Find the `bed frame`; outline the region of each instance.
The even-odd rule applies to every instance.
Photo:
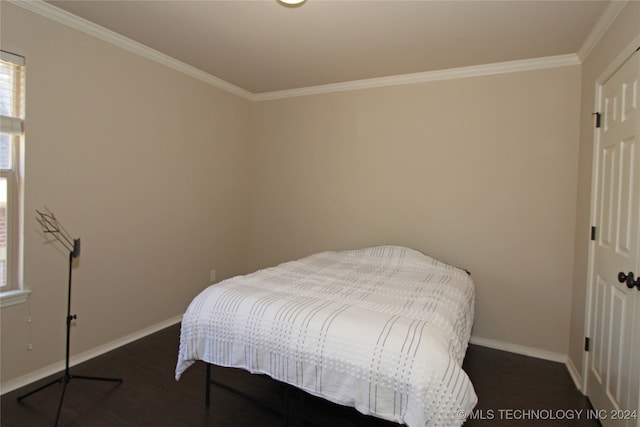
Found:
[[[240,397],[280,420],[283,426],[330,425],[343,418],[360,422],[365,418],[352,419],[361,411],[343,412],[341,408],[359,407],[363,414],[392,425],[422,425],[426,419],[452,426],[463,424],[454,410],[476,406],[477,397],[461,363],[472,322],[473,284],[460,269],[450,266],[409,248],[390,246],[381,246],[352,251],[324,252],[255,272],[248,280],[238,277],[205,289],[193,299],[183,317],[176,375],[176,379],[195,362],[205,362],[205,407],[211,407],[212,385]],[[264,394],[253,392],[242,380],[235,382],[217,368],[236,367],[265,380],[273,389]],[[346,346],[361,325],[352,321],[352,316],[362,316],[368,323],[354,355]],[[321,401],[336,402],[336,411],[327,411]],[[418,397],[427,392],[434,394],[427,403]],[[327,271],[341,280],[322,280]],[[448,341],[445,346],[433,337],[440,337],[440,330]],[[336,297],[323,298],[328,294],[345,296],[349,304]],[[351,282],[372,284],[348,288]],[[332,335],[327,332],[330,327],[340,332]],[[367,395],[351,392],[356,389],[366,391]],[[423,360],[433,353],[433,363]],[[375,361],[368,353],[375,349]],[[282,334],[288,341],[276,340]],[[275,283],[279,293],[271,292]],[[416,306],[407,311],[415,301],[419,301]],[[423,288],[422,283],[434,284]],[[306,286],[297,285],[302,280]]]
[[[269,403],[263,400],[250,395],[227,384],[221,383],[212,378],[212,364],[205,362],[206,366],[205,401],[205,406],[210,409],[211,403],[211,387],[212,385],[243,398],[252,404],[270,413],[281,417],[283,427],[288,427],[292,425],[297,427],[301,427],[305,425],[312,425],[318,427],[325,427],[326,425],[306,416],[304,411],[305,405],[306,392],[286,383],[274,379],[266,375],[252,374],[253,375],[259,375],[280,385],[281,393],[281,404],[279,408],[275,408]],[[298,415],[293,421],[291,415],[291,405],[292,397],[297,393],[298,401],[296,406]],[[387,421],[391,425],[400,425]]]
[[[212,364],[206,363],[206,374],[205,397],[205,405],[208,409],[211,405],[211,386],[214,385],[222,389],[241,397],[255,405],[269,412],[282,417],[282,426],[289,426],[289,398],[291,386],[280,382],[282,393],[282,404],[280,409],[273,408],[271,405],[246,393],[228,385],[212,379]]]

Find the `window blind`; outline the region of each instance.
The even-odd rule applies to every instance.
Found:
[[[24,101],[23,97],[24,73],[24,58],[20,56],[4,51],[0,51],[0,132],[14,135],[23,133],[24,121]]]

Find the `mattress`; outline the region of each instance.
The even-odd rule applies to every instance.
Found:
[[[396,246],[379,246],[358,250],[320,253],[211,285],[193,299],[183,317],[178,358],[175,374],[177,380],[189,366],[199,360],[221,366],[241,368],[253,373],[264,374],[335,403],[353,407],[363,413],[410,426],[459,426],[477,403],[477,397],[468,377],[461,367],[470,336],[474,306],[474,286],[470,276],[465,271],[443,263],[412,249]]]

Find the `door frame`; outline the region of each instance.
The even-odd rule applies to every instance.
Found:
[[[594,112],[600,112],[602,97],[602,88],[604,84],[636,51],[640,45],[640,35],[638,35],[619,53],[599,75],[595,80],[594,103]],[[598,150],[600,139],[600,131],[596,129],[594,123],[594,128],[592,150],[592,164],[591,168],[592,176],[591,184],[590,217],[590,226],[595,226],[596,222],[597,204],[597,197],[599,193],[599,182],[598,165],[599,155]],[[585,312],[584,337],[591,337],[591,317],[593,301],[593,292],[594,286],[593,281],[595,250],[595,241],[590,240],[588,247],[587,276],[586,305]],[[581,390],[584,395],[588,395],[588,375],[590,352],[583,351],[581,374],[582,378]]]

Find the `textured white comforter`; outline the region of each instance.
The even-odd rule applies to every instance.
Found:
[[[360,250],[321,253],[218,283],[207,288],[192,301],[183,318],[176,379],[197,359],[217,365],[242,368],[253,373],[263,373],[333,402],[354,407],[361,412],[411,426],[460,426],[477,401],[473,387],[461,366],[469,339],[473,318],[474,286],[467,273],[407,248],[392,246],[383,246]]]

